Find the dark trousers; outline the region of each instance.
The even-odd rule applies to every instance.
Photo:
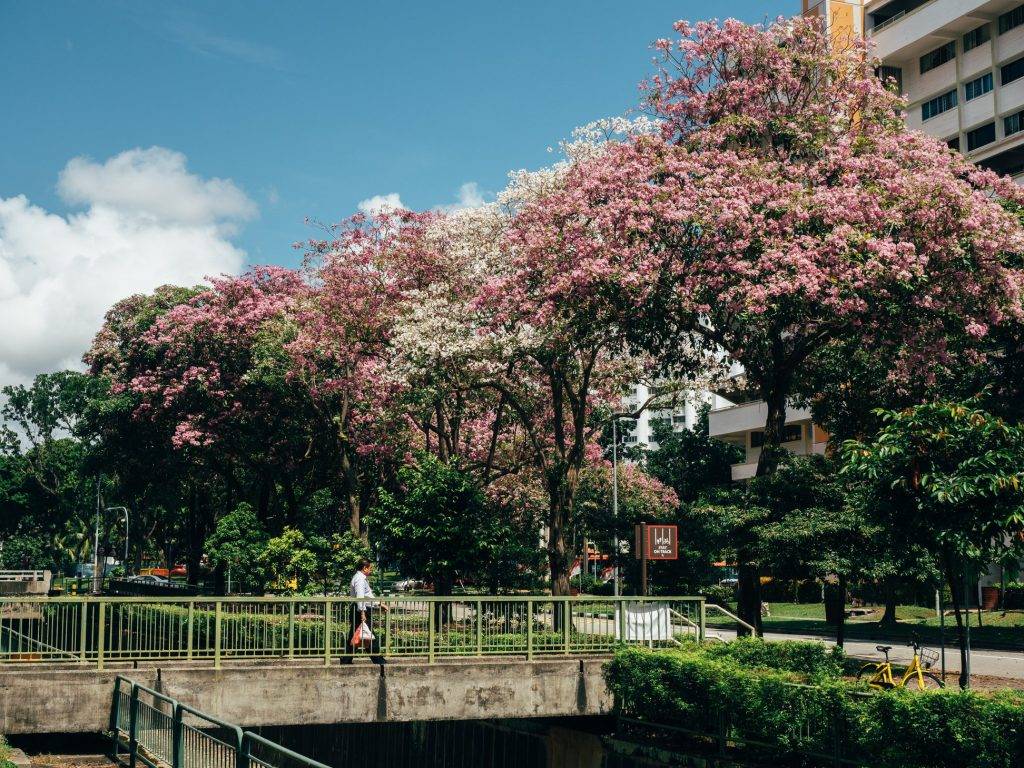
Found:
[[[363,617],[365,614],[365,622],[374,634],[374,638],[369,645],[369,651],[372,661],[379,663],[383,658],[380,653],[379,635],[373,627],[373,607],[368,607],[364,610],[360,610],[354,602],[351,607],[351,626],[347,641],[346,654],[353,654],[363,652],[368,648],[364,642],[354,646],[351,641],[363,621]],[[353,655],[346,655],[341,658],[341,663],[351,663]]]

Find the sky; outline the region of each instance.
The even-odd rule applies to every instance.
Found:
[[[509,170],[544,166],[553,160],[549,150],[581,124],[626,112],[638,103],[637,83],[652,71],[650,41],[672,35],[672,22],[718,15],[756,23],[798,10],[795,0],[699,2],[693,0],[463,1],[394,0],[388,3],[244,0],[194,2],[131,0],[0,0],[0,330],[0,385],[26,382],[37,372],[76,366],[111,303],[165,283],[195,284],[208,275],[239,272],[256,263],[298,264],[294,242],[316,235],[306,220],[332,222],[385,203],[417,209],[482,203],[504,187]]]

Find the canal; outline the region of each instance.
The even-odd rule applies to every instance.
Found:
[[[491,721],[453,721],[293,726],[258,729],[260,734],[294,751],[336,768],[648,768],[685,764],[683,756],[649,748],[614,736],[614,720],[606,717]]]

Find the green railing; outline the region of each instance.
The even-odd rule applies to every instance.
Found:
[[[256,734],[244,731],[238,726],[217,719],[119,675],[115,679],[109,725],[112,742],[111,756],[117,763],[135,768],[140,762],[150,768],[283,768],[291,764],[305,768],[327,768],[323,764],[280,746]]]
[[[348,597],[244,598],[65,597],[0,600],[0,664],[71,662],[103,668],[105,663],[156,660],[206,660],[218,667],[225,661],[260,658],[318,658],[326,665],[337,659],[364,653],[348,644],[357,602]],[[705,638],[705,605],[702,597],[590,597],[515,596],[401,597],[376,598],[372,620],[378,651],[386,656],[434,658],[461,656],[581,654],[609,652],[621,642],[657,646],[675,645],[685,637]]]

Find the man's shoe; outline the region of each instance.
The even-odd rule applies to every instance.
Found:
[[[340,658],[340,664],[344,665],[348,665],[353,663],[353,658],[350,656],[345,656]]]
[[[384,665],[388,663],[386,659],[382,656],[371,656],[371,662],[380,665]]]

